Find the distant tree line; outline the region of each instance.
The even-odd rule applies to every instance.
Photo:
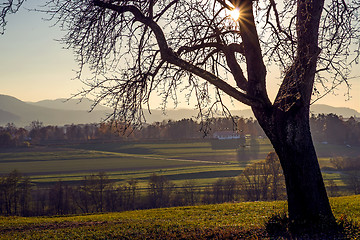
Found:
[[[312,136],[315,141],[320,142],[326,142],[336,144],[340,144],[353,145],[360,146],[360,122],[353,117],[346,120],[340,116],[340,117],[334,114],[320,114],[316,116],[314,114],[310,119],[310,123]]]
[[[29,146],[31,144],[51,144],[62,143],[72,141],[83,142],[100,140],[101,141],[129,141],[152,139],[168,140],[187,139],[200,139],[204,137],[204,132],[200,130],[204,127],[199,123],[191,119],[184,119],[177,121],[170,120],[144,125],[140,128],[133,128],[120,122],[106,122],[98,124],[85,124],[58,126],[44,126],[42,122],[38,121],[34,121],[28,126],[24,128],[17,128],[14,124],[10,123],[3,127],[0,127],[0,147],[6,148],[11,147]],[[234,119],[220,118],[215,118],[211,119],[211,127],[207,133],[207,137],[211,137],[215,131],[222,131],[237,130],[243,133],[255,136],[264,135],[259,125],[256,120],[239,118]]]
[[[263,161],[248,166],[240,176],[232,178],[221,178],[207,186],[200,187],[195,180],[188,180],[178,187],[163,175],[152,174],[148,180],[147,187],[140,187],[137,180],[130,179],[124,183],[119,184],[113,181],[108,174],[102,172],[86,176],[76,184],[70,185],[64,182],[60,181],[48,187],[33,184],[30,178],[25,176],[18,172],[14,171],[5,176],[0,177],[0,215],[18,215],[22,216],[76,214],[85,213],[123,211],[128,210],[177,206],[243,201],[274,200],[285,199],[285,185],[279,162],[275,153],[269,153],[268,157]]]
[[[184,119],[177,121],[168,120],[145,125],[140,128],[133,128],[119,122],[108,122],[97,124],[86,124],[59,126],[44,126],[42,122],[38,121],[34,121],[28,126],[24,128],[17,128],[14,124],[10,123],[3,127],[0,127],[0,148],[19,147],[26,147],[32,144],[51,144],[62,143],[72,141],[82,142],[93,141],[131,141],[151,139],[169,140],[186,139],[199,139],[204,137],[203,125],[191,119]],[[312,134],[314,141],[360,146],[360,122],[352,117],[346,120],[334,114],[321,114],[317,116],[313,115],[310,120]],[[206,136],[211,138],[213,133],[217,131],[224,131],[235,130],[240,132],[244,135],[249,135],[253,139],[259,136],[265,136],[257,121],[251,118],[247,119],[239,117],[234,117],[233,119],[225,118],[216,118],[210,119],[211,123]]]

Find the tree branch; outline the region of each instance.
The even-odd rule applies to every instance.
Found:
[[[243,90],[246,91],[248,90],[248,82],[244,75],[242,70],[236,59],[235,52],[243,53],[244,55],[244,49],[242,44],[237,44],[233,43],[228,46],[225,47],[224,52],[226,57],[227,63],[233,75],[238,87]]]
[[[172,49],[168,47],[168,44],[164,34],[160,26],[156,22],[142,14],[140,10],[134,6],[119,6],[97,0],[93,0],[94,5],[104,8],[110,9],[117,12],[121,14],[127,12],[131,12],[134,16],[134,20],[142,23],[148,26],[153,32],[157,40],[157,43],[160,49],[161,57],[164,60],[174,65],[190,72],[202,78],[221,90],[232,97],[245,104],[251,106],[256,107],[260,107],[265,103],[256,98],[248,95],[239,91],[215,75],[188,62],[178,57],[178,56]]]
[[[245,51],[245,55],[247,67],[248,78],[248,94],[253,97],[257,99],[261,99],[262,102],[268,106],[272,105],[267,94],[265,81],[266,77],[266,69],[263,61],[263,57],[261,51],[260,44],[255,24],[252,5],[252,0],[245,0],[240,2],[240,7],[242,14],[242,18],[239,19],[238,22],[240,26],[240,34],[243,41]]]
[[[16,13],[20,8],[24,2],[26,0],[17,0],[16,2],[12,0],[8,0],[8,3],[0,3],[0,11],[1,9],[0,16],[0,34],[3,34],[5,30],[6,23],[6,17],[10,14]]]
[[[229,6],[231,5],[225,4],[227,3],[223,0],[215,0],[218,2],[224,7],[229,10],[233,10],[233,7]]]

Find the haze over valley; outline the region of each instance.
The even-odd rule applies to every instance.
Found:
[[[52,100],[44,100],[36,102],[25,102],[15,97],[6,95],[0,95],[0,125],[4,125],[8,123],[13,123],[20,127],[21,126],[25,126],[34,120],[38,120],[42,122],[46,125],[58,125],[75,124],[98,123],[104,120],[112,110],[110,108],[100,105],[96,106],[93,111],[89,112],[93,103],[90,99],[72,99],[68,100],[64,98]],[[197,110],[191,109],[169,109],[164,114],[162,110],[156,109],[152,109],[150,114],[147,110],[145,113],[146,119],[148,123],[159,122],[170,119],[173,120],[180,120],[186,118],[196,118],[197,114]],[[360,113],[353,109],[342,107],[334,107],[322,104],[314,104],[311,108],[311,113],[316,114],[324,113],[325,114],[333,113],[339,116],[346,118],[353,116],[360,117]],[[246,109],[244,110],[233,110],[232,113],[235,116],[240,116],[246,118],[254,117],[250,109]]]

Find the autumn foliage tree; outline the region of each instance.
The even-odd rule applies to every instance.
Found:
[[[183,93],[190,104],[193,97],[201,119],[205,121],[217,109],[228,112],[223,102],[224,95],[251,107],[257,120],[272,143],[283,168],[287,191],[290,220],[304,229],[320,222],[335,223],[326,193],[309,127],[309,109],[311,102],[329,92],[341,83],[347,84],[351,64],[359,60],[359,1],[349,0],[287,0],[283,1],[269,0],[97,0],[49,0],[44,9],[67,33],[62,42],[73,49],[80,66],[79,79],[83,69],[88,66],[94,75],[91,79],[83,81],[89,87],[79,94],[86,95],[92,93],[97,96],[96,102],[105,101],[114,109],[112,117],[123,122],[138,124],[144,120],[143,111],[150,106],[151,96],[155,94],[162,96],[164,109],[170,100],[177,104],[179,94]],[[272,64],[278,65],[282,74],[282,80],[276,97],[272,102],[269,98],[266,86],[268,80],[267,67]],[[6,15],[16,11],[23,1],[9,1],[1,4],[3,27]],[[240,14],[236,19],[229,17],[234,10]]]

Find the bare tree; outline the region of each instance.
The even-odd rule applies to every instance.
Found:
[[[269,152],[265,160],[256,162],[247,166],[242,173],[238,178],[244,199],[248,201],[269,200],[277,200],[281,198],[284,194],[284,177],[281,170],[280,162],[275,152]]]
[[[345,182],[346,184],[351,190],[355,195],[360,193],[360,171],[358,170],[354,170],[356,171],[351,171],[349,172],[347,177],[345,178]]]
[[[283,194],[284,184],[284,177],[281,168],[280,162],[276,153],[274,152],[269,152],[265,160],[265,162],[269,172],[271,180],[270,179],[271,184],[270,188],[271,194],[271,199],[276,200],[280,199]]]
[[[88,87],[82,94],[96,94],[97,102],[106,101],[114,108],[113,118],[135,124],[144,120],[144,107],[148,107],[152,94],[159,93],[163,98],[163,108],[171,99],[177,105],[179,92],[184,93],[189,101],[194,95],[201,119],[206,120],[218,106],[227,113],[227,109],[223,104],[222,97],[226,95],[251,107],[257,120],[272,143],[283,168],[287,188],[289,216],[292,222],[305,223],[304,228],[320,221],[335,222],[328,200],[311,136],[309,124],[309,109],[311,102],[329,92],[341,83],[347,84],[351,64],[357,62],[359,57],[359,14],[360,2],[353,0],[287,0],[281,1],[269,0],[97,0],[49,0],[45,10],[67,33],[63,40],[75,53],[80,66],[79,79],[84,67],[89,67],[94,75],[92,79],[83,81]],[[266,88],[267,68],[271,64],[279,64],[283,79],[274,102],[270,101]],[[2,25],[7,13],[15,11],[22,1],[9,1],[1,4]],[[241,13],[235,21],[229,17],[229,11],[235,9]]]
[[[333,179],[331,179],[327,181],[327,187],[328,195],[331,197],[338,197],[339,195],[339,189],[337,185]]]
[[[271,180],[272,176],[270,170],[265,161],[260,161],[247,166],[239,177],[238,181],[239,180],[241,187],[245,200],[250,201],[268,200],[268,192],[270,188]]]
[[[154,173],[150,176],[148,184],[148,190],[149,206],[154,208],[163,207],[168,207],[171,203],[170,199],[174,189],[174,184],[169,181],[166,177],[161,175],[157,175]]]
[[[193,205],[198,202],[199,202],[199,189],[196,188],[196,182],[193,180],[186,180],[182,187],[182,193],[184,200],[184,204],[187,205]]]

